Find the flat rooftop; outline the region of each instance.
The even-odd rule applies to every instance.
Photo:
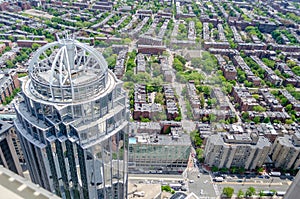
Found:
[[[48,191],[39,186],[20,176],[10,171],[2,166],[0,166],[0,186],[1,198],[10,199],[57,199],[61,198]]]
[[[159,184],[134,184],[129,182],[128,185],[128,194],[129,198],[137,198],[150,199],[157,198],[161,193],[161,185]],[[137,192],[144,192],[145,194],[145,196],[143,197],[134,196],[134,192],[135,194]]]

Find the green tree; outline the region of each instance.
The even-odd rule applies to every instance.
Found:
[[[257,125],[260,121],[260,117],[259,116],[255,116],[253,119],[253,120]]]
[[[261,190],[259,193],[260,198],[261,197],[265,196],[264,192]]]
[[[141,122],[150,122],[150,119],[149,118],[145,118],[141,117]]]
[[[203,158],[203,149],[199,148],[197,148],[196,151],[197,157],[200,162],[201,162],[201,161]]]
[[[264,168],[263,167],[259,167],[258,169],[257,167],[257,173],[260,173],[264,171]]]
[[[300,66],[296,66],[292,68],[292,71],[298,76],[300,76]]]
[[[216,98],[212,98],[207,100],[207,105],[210,106],[215,105],[217,103],[217,99]]]
[[[256,191],[254,187],[249,187],[246,192],[246,196],[252,196],[256,194]]]
[[[161,186],[161,190],[163,191],[170,192],[172,191],[171,187],[168,185],[164,185],[166,186]]]
[[[207,96],[209,96],[211,93],[211,88],[207,86],[204,86],[203,89],[204,94]]]
[[[199,57],[195,58],[192,58],[191,61],[191,66],[196,67],[194,68],[199,68],[202,62],[202,59]]]
[[[242,114],[242,118],[244,121],[248,119],[249,117],[249,112],[243,112]]]
[[[288,99],[284,97],[282,97],[281,100],[280,100],[282,105],[285,106],[287,105],[288,101]]]
[[[285,109],[287,112],[291,111],[293,107],[292,104],[287,104],[289,105],[286,105]]]
[[[14,67],[14,63],[10,60],[7,60],[6,63],[6,67],[9,68],[13,68]]]
[[[242,174],[245,172],[245,168],[243,167],[239,167],[238,170],[239,173]]]
[[[294,121],[291,119],[286,119],[285,122],[287,124],[292,124]]]
[[[261,112],[265,112],[266,110],[266,108],[261,107],[263,106],[258,105],[253,107],[253,111]]]
[[[34,43],[32,44],[32,48],[34,51],[37,50],[40,46],[41,48],[41,45],[36,43]]]
[[[111,70],[112,69],[114,68],[116,64],[117,56],[118,55],[114,54],[106,58],[107,64],[108,62],[108,66]]]
[[[271,118],[268,117],[264,118],[263,123],[270,123],[270,119]]]
[[[106,58],[112,55],[113,53],[112,47],[108,47],[107,49],[106,47],[102,54],[104,57],[105,58]]]
[[[273,60],[271,60],[267,58],[262,58],[262,61],[269,67],[273,69],[275,69],[275,61]]]
[[[164,95],[161,93],[156,93],[154,101],[156,103],[160,103],[158,104],[164,105]]]
[[[224,172],[222,173],[228,172],[228,168],[224,167],[220,169],[220,172]]]
[[[211,169],[212,172],[218,172],[219,170],[219,168],[215,166],[214,165]]]
[[[124,40],[123,38],[123,43],[125,44],[129,44],[133,41],[129,38],[125,38]]]
[[[236,167],[232,167],[230,168],[231,172],[231,173],[235,174],[237,172],[238,168]]]
[[[225,187],[224,186],[223,191],[222,193],[227,197],[232,197],[233,193],[234,193],[234,189],[231,187]]]
[[[215,122],[217,118],[218,117],[214,114],[209,114],[209,121],[211,122]]]
[[[182,62],[177,58],[174,58],[173,65],[174,69],[177,71],[183,71],[184,70],[184,66]]]
[[[240,199],[244,198],[244,194],[245,195],[243,191],[241,190],[239,190],[237,195],[239,199]]]
[[[259,95],[258,94],[254,94],[251,96],[257,100],[259,100]]]

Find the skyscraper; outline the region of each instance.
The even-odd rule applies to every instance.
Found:
[[[299,170],[293,182],[289,187],[285,195],[284,194],[284,199],[298,199],[299,197],[300,181],[300,173]]]
[[[64,198],[127,198],[127,153],[128,145],[127,132],[129,113],[126,94],[122,88],[122,84],[108,68],[103,56],[95,49],[71,39],[66,39],[48,44],[38,49],[35,53],[29,65],[29,75],[22,80],[22,100],[15,104],[17,116],[15,123],[32,181]]]
[[[2,165],[6,168],[22,176],[23,176],[22,167],[21,169],[20,162],[20,157],[22,152],[20,150],[13,125],[7,122],[0,120],[0,165]]]

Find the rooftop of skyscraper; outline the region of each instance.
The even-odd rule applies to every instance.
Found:
[[[7,169],[2,166],[0,166],[0,179],[1,183],[0,188],[1,194],[1,198],[12,199],[34,198],[37,199],[59,199],[59,197],[46,190],[39,186],[18,175]]]

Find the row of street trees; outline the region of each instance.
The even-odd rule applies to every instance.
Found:
[[[261,196],[260,197],[269,195],[273,195],[272,196],[276,194],[276,190],[270,190],[270,192],[260,191],[257,193],[256,189],[254,187],[250,187],[244,192],[243,190],[239,190],[237,194],[237,197],[240,199],[247,197],[251,197],[257,195]],[[234,189],[231,187],[224,187],[222,193],[224,197],[232,198],[230,197],[232,197],[234,193]]]

